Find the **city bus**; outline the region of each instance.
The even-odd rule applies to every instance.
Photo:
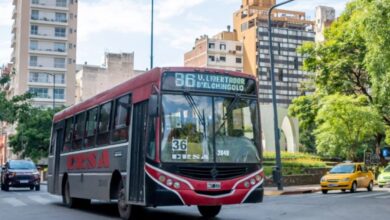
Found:
[[[220,211],[222,206],[245,203],[258,203],[263,201],[263,184],[264,176],[261,161],[260,113],[258,99],[258,86],[255,77],[238,72],[203,68],[172,67],[168,68],[156,68],[139,75],[89,99],[65,109],[54,116],[49,154],[48,191],[53,194],[62,196],[63,203],[70,208],[89,204],[91,199],[117,202],[119,214],[122,219],[130,219],[135,208],[142,206],[151,207],[184,205],[197,207],[201,215],[208,218],[215,217]]]

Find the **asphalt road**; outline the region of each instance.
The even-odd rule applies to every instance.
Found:
[[[252,220],[328,220],[350,220],[364,220],[389,219],[390,213],[390,189],[380,189],[376,188],[373,193],[365,190],[360,190],[356,193],[342,193],[337,191],[324,195],[320,193],[270,197],[265,197],[264,203],[260,204],[254,204],[231,206],[224,207],[217,219],[222,220],[231,220],[235,219]],[[96,220],[119,219],[116,209],[116,205],[94,201],[90,207],[82,209],[69,209],[61,204],[61,197],[51,195],[46,192],[46,186],[42,186],[41,191],[39,192],[20,189],[13,189],[9,192],[0,191],[0,220],[20,220],[24,219],[41,220],[87,220],[91,219]],[[184,219],[189,220],[202,219],[197,211],[196,207],[165,207],[163,208],[149,208],[139,211],[139,219],[164,219],[175,220]]]

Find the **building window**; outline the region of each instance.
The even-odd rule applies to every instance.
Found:
[[[242,51],[242,46],[236,46],[236,51]]]
[[[209,43],[208,48],[211,49],[215,49],[215,43]]]
[[[31,25],[31,30],[30,34],[34,35],[38,35],[38,26],[36,25]]]
[[[55,21],[58,22],[65,22],[63,23],[67,22],[66,15],[66,13],[62,13],[56,12],[55,15]]]
[[[31,41],[30,42],[30,50],[37,50],[38,48],[38,41],[33,40]]]
[[[226,44],[220,44],[220,50],[226,50]]]
[[[54,58],[54,67],[57,68],[65,68],[65,58]]]
[[[220,62],[226,62],[226,57],[222,56],[219,57]]]
[[[56,6],[59,7],[66,7],[67,5],[67,0],[56,0]]]
[[[215,57],[213,56],[209,56],[208,58],[210,62],[214,62],[215,61]]]
[[[39,18],[39,11],[37,10],[32,10],[31,15],[31,19],[34,20],[38,20]]]
[[[236,63],[242,63],[242,58],[237,57],[236,59]]]
[[[55,77],[55,83],[58,84],[65,84],[65,75],[63,74],[56,74]]]
[[[32,66],[38,66],[37,60],[37,56],[30,56],[30,61],[29,65]]]
[[[65,98],[65,90],[61,88],[59,89],[54,89],[54,97],[55,99],[59,99],[64,100]]]
[[[36,88],[33,87],[29,88],[29,93],[30,93],[36,98],[45,98],[45,99],[49,98],[48,93],[48,89],[46,88]]]
[[[65,43],[61,43],[55,42],[54,45],[54,51],[61,52],[65,52],[66,43],[65,45]]]
[[[32,0],[32,4],[39,4],[39,0]]]
[[[66,35],[66,29],[61,27],[55,27],[55,36],[58,37],[65,37]]]

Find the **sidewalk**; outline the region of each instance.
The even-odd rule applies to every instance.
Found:
[[[265,187],[264,190],[264,195],[269,196],[289,195],[298,194],[310,193],[314,193],[320,191],[321,189],[320,185],[318,184],[317,185],[313,185],[293,186],[285,186],[282,191],[278,191],[277,187]]]

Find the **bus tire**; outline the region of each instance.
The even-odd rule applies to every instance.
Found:
[[[118,199],[118,211],[121,219],[127,220],[131,219],[131,217],[133,206],[126,203],[125,187],[124,186],[122,181],[119,182]]]
[[[212,218],[216,217],[219,213],[221,209],[221,206],[198,206],[198,209],[201,215],[206,218]]]
[[[91,201],[90,199],[75,198],[70,196],[69,183],[69,182],[66,178],[66,182],[65,182],[62,196],[62,200],[64,205],[70,208],[84,208],[90,205]],[[39,187],[38,190],[40,189]]]

